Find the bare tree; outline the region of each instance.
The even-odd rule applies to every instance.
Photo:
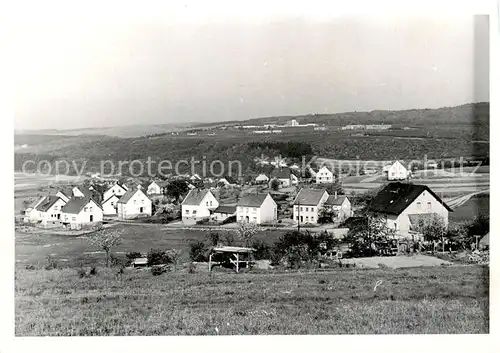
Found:
[[[111,249],[115,246],[120,244],[123,240],[122,236],[123,232],[122,230],[109,230],[101,229],[89,238],[92,245],[96,246],[103,250],[106,254],[106,267],[109,267],[109,257]]]
[[[237,237],[245,242],[245,245],[247,248],[250,241],[255,235],[258,231],[258,227],[255,223],[249,222],[240,221],[239,223],[238,221],[238,226],[236,230]]]

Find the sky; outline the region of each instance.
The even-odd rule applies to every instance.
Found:
[[[362,16],[310,17],[305,16],[227,17],[190,16],[188,11],[172,16],[151,12],[140,15],[101,12],[99,16],[73,11],[61,16],[41,16],[20,18],[16,23],[12,50],[15,59],[14,124],[16,129],[63,129],[127,125],[225,121],[271,116],[391,109],[435,108],[489,100],[489,54],[488,17],[472,15],[375,17]]]

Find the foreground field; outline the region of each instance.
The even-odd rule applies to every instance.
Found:
[[[73,267],[78,266],[82,263],[88,265],[94,265],[99,262],[104,263],[105,256],[103,252],[90,244],[87,237],[83,236],[77,237],[64,235],[46,234],[37,234],[16,232],[16,264],[23,266],[30,264],[39,267],[45,263],[47,255],[51,256],[63,267]],[[189,261],[189,243],[204,239],[210,232],[199,230],[170,229],[162,225],[148,224],[120,224],[112,228],[123,231],[123,243],[113,248],[112,252],[119,256],[124,257],[125,253],[133,251],[147,253],[151,248],[170,249],[181,250],[180,261]],[[259,232],[254,239],[263,240],[271,244],[286,231],[282,230]],[[238,240],[234,245],[243,245]],[[219,232],[222,236],[225,232]]]
[[[326,273],[244,273],[240,274],[216,272],[211,277],[206,273],[187,274],[184,270],[154,278],[149,271],[134,270],[126,273],[120,279],[114,274],[116,270],[99,270],[97,276],[80,279],[74,269],[29,271],[24,269],[16,271],[16,320],[15,331],[18,336],[69,335],[216,335],[259,334],[329,334],[464,333],[489,333],[488,304],[488,268],[467,266],[405,269],[395,270],[360,270],[342,269]],[[383,282],[374,290],[377,281]]]

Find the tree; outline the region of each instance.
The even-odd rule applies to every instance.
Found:
[[[258,227],[255,223],[249,222],[240,221],[238,222],[238,226],[236,229],[236,233],[237,237],[245,242],[245,246],[248,247],[250,241],[255,235],[258,231]]]
[[[120,244],[123,240],[122,236],[123,232],[122,230],[110,230],[100,229],[93,235],[89,239],[92,245],[96,246],[103,250],[106,254],[106,267],[109,267],[109,257],[111,249],[115,246]]]
[[[321,207],[318,211],[318,223],[330,223],[335,219],[338,217],[338,211],[331,209],[333,208],[327,207]]]
[[[444,253],[444,238],[447,231],[444,222],[443,218],[439,215],[433,214],[428,217],[419,219],[415,227],[415,230],[421,233],[425,241],[434,242],[441,241],[443,248]]]
[[[168,184],[166,192],[168,196],[174,198],[178,203],[180,196],[181,196],[185,194],[188,190],[188,187],[185,181],[181,180],[173,180],[172,182]]]
[[[350,251],[353,255],[358,257],[378,255],[380,248],[384,246],[394,239],[395,233],[394,229],[389,228],[385,219],[379,216],[368,214],[366,214],[360,222],[356,222],[348,232],[344,238],[344,242],[349,244]]]
[[[278,191],[279,189],[280,184],[278,180],[277,179],[273,179],[270,184],[271,189],[275,191]]]

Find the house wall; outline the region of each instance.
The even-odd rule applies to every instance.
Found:
[[[247,221],[259,224],[261,223],[261,215],[259,211],[259,207],[237,206],[237,212],[236,210],[237,217],[237,221]]]
[[[222,213],[215,213],[212,215],[212,219],[218,222],[221,222],[225,220],[229,217],[230,217],[236,214],[236,212],[232,213],[234,214]]]
[[[395,162],[388,170],[388,174],[387,176],[388,180],[402,180],[407,178],[408,174],[408,172],[406,168],[399,162]]]
[[[313,224],[317,224],[319,213],[319,209],[323,206],[324,202],[328,199],[329,194],[325,191],[323,195],[317,205],[293,205],[293,218],[296,222],[300,222],[302,224],[309,223]],[[301,220],[302,217],[302,222]]]
[[[115,185],[105,192],[103,196],[103,200],[106,200],[113,195],[117,195],[118,197],[122,196],[127,192],[122,187],[116,184]]]
[[[37,210],[33,210],[30,214],[30,221],[35,222],[41,221],[41,224],[44,226],[59,224],[61,220],[61,208],[67,203],[62,199],[57,200],[46,212],[42,212]]]
[[[316,174],[316,182],[317,184],[328,183],[332,183],[334,182],[333,173],[325,167],[322,167]]]
[[[116,206],[119,199],[118,197],[113,197],[106,202],[102,204],[103,210],[103,214],[106,215],[115,215],[117,214],[117,210]]]
[[[258,211],[258,217],[259,221],[258,224],[265,223],[272,223],[272,222],[277,220],[277,205],[270,195],[267,195],[267,196],[263,203]]]
[[[83,225],[88,224],[92,224],[102,222],[103,218],[103,211],[95,202],[91,200],[78,214],[67,213],[63,213],[62,218],[62,222],[67,222],[73,225],[76,224]],[[90,215],[94,216],[92,222],[90,220]]]
[[[208,192],[202,200],[199,205],[181,205],[182,216],[183,222],[188,223],[192,223],[205,218],[210,217],[211,212],[209,211],[216,209],[219,205],[219,203],[212,193]]]
[[[448,224],[448,210],[431,194],[427,191],[424,191],[398,216],[392,215],[387,215],[387,226],[401,233],[408,233],[410,229],[410,221],[408,215],[411,214],[423,214],[436,213],[443,218],[444,223],[447,228]],[[430,207],[429,209],[428,203],[430,203]]]
[[[151,216],[152,212],[152,203],[150,199],[138,188],[134,195],[126,204],[118,203],[118,217],[121,219],[133,219],[139,217]],[[141,207],[144,208],[141,213]]]
[[[151,183],[148,187],[147,192],[148,195],[156,195],[161,194],[161,190],[160,186],[155,183]]]

